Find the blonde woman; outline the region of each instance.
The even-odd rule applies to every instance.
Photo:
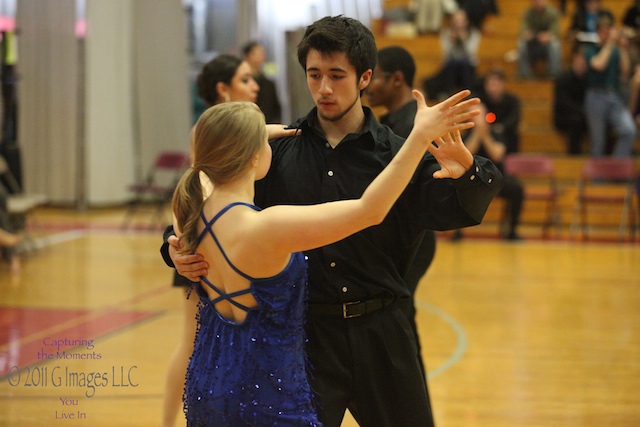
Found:
[[[245,101],[256,102],[258,94],[260,88],[253,78],[251,66],[245,61],[233,55],[222,54],[205,64],[197,78],[197,90],[199,96],[207,107],[231,101]],[[196,328],[197,298],[190,298],[184,297],[183,310],[184,315],[182,336],[170,359],[169,365],[166,376],[164,398],[162,413],[162,427],[173,427],[181,407],[183,390],[186,370],[189,357],[192,351]],[[173,286],[182,288],[188,294],[192,282],[174,272]],[[268,125],[269,131],[272,138],[289,135],[293,135],[295,131],[285,131],[282,125]],[[203,183],[205,187],[205,194],[211,191],[210,184],[204,176]],[[172,227],[168,227],[165,233],[172,233]]]

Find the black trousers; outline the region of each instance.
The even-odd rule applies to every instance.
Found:
[[[308,314],[307,327],[308,340],[306,350],[310,364],[310,382],[316,396],[320,421],[327,427],[340,427],[347,407],[361,427],[395,427],[400,426],[423,427],[433,427],[434,423],[426,387],[421,370],[414,335],[406,315],[396,302],[373,313],[350,319],[337,318]]]
[[[582,148],[585,135],[587,135],[588,130],[584,116],[567,115],[562,118],[562,122],[557,121],[555,125],[556,129],[565,134],[567,141],[567,154],[574,155],[582,154]]]
[[[505,217],[507,221],[506,227],[507,227],[506,234],[515,233],[520,221],[520,219],[524,198],[524,189],[522,183],[517,178],[505,174],[504,176],[503,187],[499,194],[499,196],[504,198],[506,202],[505,209]]]

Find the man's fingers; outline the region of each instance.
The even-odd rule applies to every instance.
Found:
[[[170,245],[176,247],[174,248],[179,248],[179,240],[176,235],[172,235],[168,237],[167,241]]]

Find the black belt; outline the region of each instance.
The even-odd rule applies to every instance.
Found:
[[[371,300],[347,302],[339,304],[320,304],[310,303],[308,306],[307,312],[312,315],[317,315],[335,317],[347,319],[357,317],[377,311],[392,303],[395,300],[392,298],[376,298]]]

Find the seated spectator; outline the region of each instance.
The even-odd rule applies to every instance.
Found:
[[[465,11],[468,17],[471,26],[479,30],[483,30],[484,21],[488,15],[497,15],[499,12],[496,0],[457,0],[459,7]]]
[[[521,114],[520,99],[514,94],[506,91],[506,77],[503,71],[498,69],[493,69],[486,74],[477,95],[482,102],[480,108],[482,112],[474,120],[475,125],[463,139],[467,147],[472,153],[491,159],[504,175],[504,184],[499,196],[504,198],[506,202],[505,209],[506,229],[502,231],[502,237],[506,240],[521,240],[517,230],[519,224],[524,196],[523,186],[516,178],[505,175],[502,165],[503,159],[507,154],[519,152],[519,125]],[[462,233],[457,229],[453,239],[459,239]]]
[[[431,33],[435,33],[439,31],[441,27],[444,14],[443,5],[443,0],[414,0],[412,4],[415,13],[415,17],[414,21],[416,26],[416,29],[419,34]]]
[[[440,42],[444,56],[442,68],[433,76],[426,79],[424,83],[424,89],[430,99],[443,100],[461,89],[469,89],[473,86],[477,62],[477,53],[481,35],[479,30],[469,25],[466,12],[462,9],[458,9],[450,18],[449,25],[442,29],[440,36]]]
[[[632,152],[637,129],[627,104],[620,93],[621,83],[629,74],[630,66],[626,45],[626,38],[621,36],[612,19],[608,16],[603,15],[598,18],[597,29],[598,43],[585,46],[585,57],[588,65],[587,80],[587,87],[585,97],[585,112],[589,131],[591,155],[595,157],[605,156],[606,152],[608,126],[614,131],[616,138],[614,149],[612,154],[617,157],[629,157]]]
[[[632,4],[626,9],[624,14],[622,18],[622,23],[623,31],[627,34],[632,37],[637,37],[640,30],[640,0],[632,0]]]
[[[577,47],[572,53],[570,67],[564,70],[558,75],[554,81],[553,114],[553,123],[555,128],[566,135],[567,141],[567,153],[571,155],[578,155],[582,153],[583,139],[587,132],[586,118],[584,112],[584,100],[586,88],[586,80],[587,66],[584,55],[581,48]]]
[[[504,176],[503,187],[498,196],[505,200],[504,215],[506,222],[502,231],[502,239],[516,241],[522,239],[517,231],[520,219],[524,197],[524,187],[518,179],[505,173],[503,165],[504,158],[508,152],[507,145],[499,138],[503,137],[500,132],[496,132],[496,126],[490,111],[484,104],[480,105],[481,114],[474,118],[475,125],[464,137],[465,144],[471,153],[488,158],[500,169]],[[462,236],[462,231],[456,230],[453,240],[459,240]]]
[[[593,43],[597,40],[596,25],[598,17],[603,14],[608,14],[613,20],[613,14],[610,10],[602,8],[601,0],[586,0],[583,7],[577,7],[572,17],[571,25],[570,25],[568,33],[568,40],[572,45],[583,42]]]
[[[547,4],[547,0],[531,0],[531,7],[525,11],[522,17],[520,34],[518,42],[518,77],[527,79],[533,77],[533,66],[540,60],[546,61],[547,74],[554,77],[561,71],[561,47],[559,37],[560,12],[554,7]]]
[[[492,115],[493,119],[492,132],[496,134],[498,139],[506,145],[507,149],[507,154],[515,152],[519,152],[519,144],[520,140],[519,127],[521,115],[520,99],[514,94],[506,91],[506,77],[503,71],[499,69],[493,69],[488,72],[483,79],[480,88],[476,94]]]

